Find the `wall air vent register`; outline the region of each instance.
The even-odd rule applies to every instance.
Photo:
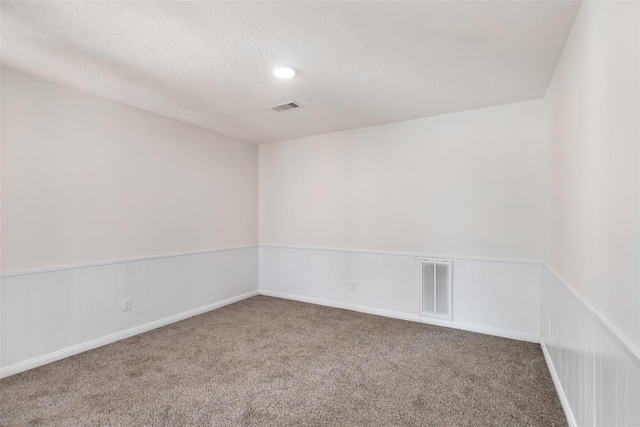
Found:
[[[453,262],[448,260],[438,260],[422,259],[420,262],[420,315],[425,316],[434,317],[447,320],[452,320],[452,272]]]

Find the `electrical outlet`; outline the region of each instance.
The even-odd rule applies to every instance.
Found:
[[[350,280],[350,290],[353,290],[357,289],[355,287],[355,282],[354,280]]]
[[[128,311],[132,309],[132,300],[131,298],[127,298],[123,300],[123,311]]]

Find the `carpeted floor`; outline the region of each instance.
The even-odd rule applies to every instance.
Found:
[[[552,426],[567,425],[539,345],[268,297],[260,296],[7,378],[0,381],[0,423],[4,426],[39,425],[179,426],[198,425],[225,426],[530,426]]]

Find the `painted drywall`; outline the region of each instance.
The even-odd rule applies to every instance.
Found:
[[[526,102],[266,144],[259,146],[260,184],[260,244],[404,252],[516,259],[539,259],[541,251],[543,192],[544,121],[543,100]]]
[[[63,87],[10,70],[2,69],[2,273],[26,270],[257,244],[257,222],[258,155],[256,146],[194,126]]]
[[[546,230],[544,262],[555,271],[603,318],[640,354],[640,244],[640,2],[584,2],[578,15],[546,97],[551,122],[548,173],[548,205],[546,211]]]

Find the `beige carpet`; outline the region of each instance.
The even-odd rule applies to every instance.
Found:
[[[472,333],[260,296],[66,359],[0,381],[1,425],[6,426],[37,425],[181,426],[192,425],[231,426],[302,426],[552,426],[567,425],[539,345]]]

